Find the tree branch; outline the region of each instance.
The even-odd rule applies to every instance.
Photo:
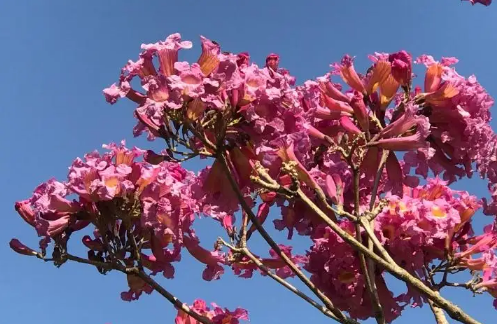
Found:
[[[374,315],[378,324],[385,324],[385,318],[382,307],[380,302],[375,282],[374,268],[371,269],[371,265],[374,267],[374,263],[371,261],[368,266],[363,252],[359,251],[359,258],[361,271],[365,280],[367,289],[370,296],[372,305],[374,310]],[[359,200],[359,180],[360,174],[358,169],[353,167],[354,193],[354,209],[356,217],[360,219]],[[360,223],[356,223],[356,238],[359,244],[363,245],[362,244],[361,228],[359,224]]]
[[[438,292],[434,291],[428,287],[421,281],[413,276],[404,269],[395,264],[391,264],[361,244],[353,237],[336,224],[328,220],[325,213],[318,208],[305,194],[300,188],[298,192],[299,197],[322,219],[326,222],[328,226],[340,236],[345,241],[351,245],[354,249],[363,253],[385,269],[398,279],[403,281],[411,285],[417,290],[422,293],[435,302],[443,309],[454,319],[467,324],[482,324],[470,316],[457,306],[452,303],[441,296]]]
[[[214,324],[211,320],[204,316],[203,316],[192,310],[185,304],[172,294],[164,288],[147,274],[144,271],[137,268],[132,268],[132,272],[153,288],[158,292],[177,308],[184,312],[198,321],[204,324]],[[129,272],[129,269],[126,269],[126,272]]]
[[[176,297],[164,288],[147,274],[142,270],[136,267],[131,268],[127,268],[119,264],[115,264],[104,262],[94,261],[82,258],[69,254],[65,254],[64,257],[68,260],[80,263],[88,264],[110,270],[116,270],[126,274],[132,274],[137,276],[150,286],[165,298],[178,309],[179,309],[203,324],[214,324],[211,320],[201,315],[196,312],[191,310],[187,305],[183,303]]]
[[[428,302],[436,320],[437,324],[449,324],[442,309],[437,306],[432,300],[428,299]]]
[[[308,296],[302,292],[285,280],[277,275],[268,268],[256,257],[255,257],[247,247],[237,248],[226,242],[222,238],[218,238],[221,244],[227,247],[233,251],[233,252],[240,253],[246,256],[263,272],[277,282],[310,304],[321,312],[325,315],[341,323],[358,324],[358,322],[354,320],[350,320],[345,322],[334,315],[331,311]]]
[[[324,295],[305,275],[289,257],[285,255],[278,245],[271,237],[260,223],[250,207],[245,200],[236,181],[234,179],[228,166],[226,157],[223,152],[218,154],[218,159],[220,162],[225,174],[229,181],[231,186],[235,193],[243,210],[244,210],[251,221],[264,239],[281,259],[287,264],[295,275],[318,297],[332,313],[344,322],[347,318],[343,313],[335,307],[329,298]],[[325,215],[328,220],[329,218]]]

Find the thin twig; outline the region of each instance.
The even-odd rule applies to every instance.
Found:
[[[361,271],[365,280],[367,289],[370,296],[372,305],[374,310],[374,315],[376,320],[378,324],[386,324],[382,306],[380,302],[375,282],[375,278],[374,271],[372,273],[370,267],[367,266],[365,257],[363,252],[359,251],[359,258]],[[356,167],[353,169],[354,191],[354,209],[356,217],[360,218],[360,214],[359,207],[360,203],[359,198],[359,178],[360,174]],[[356,224],[356,238],[359,244],[363,245],[362,244],[361,227],[357,222]]]
[[[326,306],[331,311],[339,318],[346,321],[346,316],[337,308],[333,304],[330,299],[313,284],[297,266],[281,249],[278,245],[271,237],[260,223],[256,216],[246,201],[237,183],[233,177],[227,163],[227,159],[223,152],[218,155],[218,162],[219,160],[225,174],[229,180],[231,186],[237,197],[242,208],[247,214],[249,218],[264,239],[281,259],[287,264],[292,271]]]
[[[284,187],[280,185],[277,181],[272,178],[264,167],[257,161],[255,168],[260,177],[252,176],[251,180],[255,183],[266,189],[288,196],[289,195],[294,195],[295,193]],[[323,205],[327,208],[330,213],[338,215],[343,216],[353,221],[357,221],[357,217],[347,212],[342,209],[338,209],[334,208],[326,202],[326,196],[322,190],[319,186],[314,189],[317,197]],[[331,220],[336,221],[336,218]]]
[[[71,255],[72,254],[67,254],[67,253],[63,255],[63,258],[76,262],[86,264],[93,265],[93,266],[109,270],[115,269],[111,263],[98,261],[90,260]]]
[[[147,274],[142,270],[135,267],[131,268],[127,268],[119,264],[115,264],[90,260],[71,255],[72,254],[65,254],[64,257],[68,260],[74,261],[75,262],[87,264],[106,269],[111,270],[117,270],[123,273],[135,275],[141,279],[164,297],[171,303],[179,309],[203,324],[213,324],[213,322],[207,318],[191,310],[187,305],[183,303],[176,297],[164,288]]]
[[[130,227],[131,227],[131,224],[129,228],[127,228],[127,235],[132,249],[131,254],[133,255],[134,253],[134,259],[135,257],[137,263],[140,270],[143,270],[143,266],[141,261],[141,257],[140,250],[137,245],[135,237]]]
[[[379,184],[383,171],[386,161],[390,152],[391,151],[385,150],[383,150],[382,154],[376,175],[375,176],[374,182],[371,194],[370,207],[369,205],[370,212],[373,211],[375,203],[378,190]]]
[[[317,309],[325,315],[339,322],[343,323],[358,324],[358,322],[354,320],[350,320],[349,322],[344,322],[338,318],[324,306],[320,304],[302,292],[285,280],[277,275],[263,264],[257,257],[255,257],[247,247],[242,248],[238,248],[231,245],[223,240],[222,238],[217,239],[224,245],[229,248],[233,251],[242,254],[246,256],[263,272],[277,282],[298,296],[303,299]]]
[[[184,312],[198,321],[204,324],[214,324],[211,320],[204,316],[203,316],[192,310],[185,304],[172,294],[164,288],[147,274],[143,271],[133,267],[134,271],[132,273],[136,274],[137,276],[153,288],[158,292],[177,308]]]

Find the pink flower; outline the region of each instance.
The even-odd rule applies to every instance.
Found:
[[[361,131],[353,122],[348,116],[343,116],[339,118],[340,125],[344,128],[344,130],[350,134],[357,135],[358,135],[362,133]]]
[[[113,104],[117,102],[119,98],[123,98],[126,97],[127,93],[129,92],[129,88],[124,87],[124,88],[119,86],[115,83],[109,87],[103,90],[104,95],[107,102]]]
[[[353,63],[353,58],[348,55],[345,55],[342,60],[340,66],[339,64],[331,65],[336,68],[337,68],[343,80],[352,88],[357,91],[361,93],[366,93],[366,90],[362,81],[359,76],[355,70]]]
[[[338,89],[339,84],[333,84],[329,79],[329,75],[326,75],[326,76],[318,78],[318,82],[320,83],[320,88],[325,94],[333,99],[340,101],[346,102],[350,102],[350,98],[341,92],[339,88]]]
[[[166,78],[163,76],[152,76],[147,78],[147,80],[142,84],[143,88],[147,91],[147,96],[151,99],[157,102],[164,102],[168,100],[170,96],[170,91],[168,87]]]
[[[165,41],[161,41],[157,43],[153,44],[143,44],[142,49],[147,53],[153,54],[158,56],[160,64],[160,70],[163,76],[171,76],[174,72],[174,65],[178,60],[178,51],[181,49],[189,49],[192,47],[192,43],[189,41],[181,41],[181,36],[178,32],[167,37]]]
[[[404,114],[395,121],[391,123],[379,133],[380,137],[378,141],[369,144],[370,146],[374,145],[384,149],[400,151],[405,151],[425,147],[427,146],[427,138],[430,133],[430,125],[427,118],[422,116],[416,116],[415,106],[407,106]],[[410,130],[415,127],[414,133]]]
[[[206,268],[203,273],[203,279],[207,281],[215,280],[219,279],[224,272],[223,268],[220,264],[225,264],[225,258],[223,254],[217,251],[209,251],[203,248],[199,244],[200,242],[196,238],[185,235],[183,238],[183,242],[189,253],[196,259],[200,262],[206,264]]]
[[[186,62],[177,62],[174,64],[174,68],[178,73],[178,75],[172,75],[169,77],[170,83],[170,88],[173,90],[179,90],[183,96],[187,96],[192,98],[196,98],[204,93],[204,87],[203,83],[204,79],[202,71],[199,64],[195,63],[190,65]]]
[[[9,243],[10,248],[15,251],[15,252],[23,255],[32,256],[37,256],[38,254],[37,252],[26,246],[17,239],[12,239]]]
[[[455,255],[456,258],[461,259],[465,258],[474,254],[479,254],[479,253],[494,249],[497,245],[497,232],[495,224],[487,225],[484,229],[484,234],[478,236],[471,239],[471,246],[463,251]]]
[[[478,3],[483,5],[488,6],[492,3],[492,0],[464,0],[466,1],[470,1],[472,5],[474,5]]]
[[[218,57],[220,53],[220,48],[219,44],[204,37],[200,35],[202,46],[202,52],[197,62],[198,63],[203,74],[206,76],[216,69],[220,61]]]
[[[253,65],[248,66],[244,69],[242,69],[245,77],[244,95],[242,99],[246,103],[252,102],[258,98],[262,95],[266,88],[267,77],[264,76],[261,71],[256,65],[252,64]]]
[[[250,58],[250,54],[247,52],[244,52],[237,54],[237,64],[240,68],[243,65],[248,66],[249,64]]]
[[[412,59],[410,54],[403,50],[396,53],[390,54],[388,60],[391,62],[392,68],[391,72],[396,81],[402,85],[402,86],[406,86],[410,84],[412,73]]]
[[[104,250],[104,246],[101,240],[97,238],[93,240],[90,236],[86,235],[82,238],[83,245],[84,244],[88,249],[96,251],[102,251]]]
[[[266,67],[270,69],[274,72],[278,71],[279,59],[279,55],[272,53],[266,57]]]
[[[127,274],[127,282],[130,289],[126,292],[121,292],[121,299],[125,301],[129,301],[130,302],[134,300],[138,300],[142,293],[150,294],[153,292],[153,288],[144,282],[142,279],[135,275],[131,274]]]
[[[350,103],[353,109],[355,118],[356,118],[363,131],[368,132],[369,130],[369,115],[366,106],[364,102],[364,97],[360,92],[354,91],[354,94],[352,98]]]
[[[353,108],[351,107],[349,103],[336,100],[332,98],[325,95],[324,94],[321,98],[324,106],[326,106],[330,111],[335,112],[335,111],[339,112],[343,114],[351,114],[355,112]],[[359,115],[363,112],[359,111]],[[362,110],[362,107],[357,108]],[[364,113],[360,116],[363,117]]]
[[[326,192],[328,195],[332,200],[335,205],[339,206],[343,206],[344,199],[343,195],[344,191],[343,184],[342,180],[338,174],[334,174],[332,175],[327,175],[326,178],[326,185],[325,183]]]
[[[213,309],[211,310],[202,299],[196,299],[190,309],[198,314],[211,320],[215,324],[239,324],[239,320],[243,320],[248,321],[248,313],[245,309],[239,308],[235,309],[235,311],[229,311],[228,309],[219,307],[217,304],[213,303],[212,304]],[[189,315],[181,310],[178,310],[178,313],[175,319],[175,324],[198,324],[199,322]]]

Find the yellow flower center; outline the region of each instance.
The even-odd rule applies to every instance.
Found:
[[[439,218],[443,218],[447,216],[446,212],[444,210],[437,206],[434,206],[432,209],[432,215],[435,217]]]

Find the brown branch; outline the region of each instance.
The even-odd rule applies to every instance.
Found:
[[[247,233],[248,217],[246,213],[247,212],[242,211],[242,225],[240,239],[240,244],[241,248],[246,248],[247,242]]]
[[[296,276],[320,299],[330,311],[343,321],[347,319],[345,315],[340,310],[335,307],[329,298],[314,285],[288,256],[283,252],[275,241],[271,237],[261,224],[246,201],[237,183],[233,177],[227,163],[227,159],[223,152],[217,155],[225,174],[229,181],[231,186],[237,197],[242,208],[247,214],[250,220],[264,239],[281,259],[285,262]]]
[[[380,302],[378,292],[375,283],[375,279],[374,268],[371,268],[371,265],[375,266],[371,261],[369,264],[369,268],[366,262],[365,256],[363,252],[359,251],[359,258],[361,271],[365,279],[367,290],[370,296],[372,305],[374,310],[374,315],[376,320],[378,324],[386,324],[382,306]],[[359,180],[360,174],[358,168],[353,168],[354,192],[354,209],[356,217],[360,218],[360,214],[359,207],[360,203],[359,198]],[[358,222],[355,227],[356,230],[356,238],[359,244],[363,245],[362,244],[361,228]]]
[[[394,265],[397,265],[390,255],[388,253],[376,236],[374,233],[370,224],[366,219],[362,218],[361,217],[360,222],[361,224],[364,228],[367,234],[371,240],[375,248],[376,247],[380,253],[381,257],[387,261],[388,262]],[[370,250],[372,254],[374,252]]]
[[[444,313],[442,309],[436,305],[435,304],[432,300],[428,299],[428,302],[436,320],[437,324],[449,324]]]
[[[328,218],[325,213],[318,208],[305,194],[302,190],[298,190],[298,194],[301,198],[322,220],[326,222],[329,227],[335,232],[354,249],[363,253],[368,257],[391,273],[394,277],[411,285],[417,290],[422,293],[435,302],[443,309],[454,319],[463,323],[470,324],[482,324],[474,319],[457,306],[452,303],[441,296],[438,292],[434,291],[428,287],[420,280],[416,278],[404,269],[395,264],[391,264],[375,253],[368,250],[368,248],[361,244],[353,237],[336,224],[328,220]]]
[[[62,258],[65,259],[76,262],[96,266],[94,267],[104,268],[102,269],[112,270],[116,268],[111,264],[112,263],[98,261],[90,260],[71,255],[72,254],[67,254],[64,254]]]
[[[164,288],[147,274],[142,270],[141,270],[136,267],[131,268],[127,268],[117,263],[113,264],[112,263],[95,261],[82,258],[69,254],[65,254],[63,257],[68,260],[74,261],[75,262],[87,264],[106,269],[111,270],[116,270],[126,274],[132,274],[137,276],[168,300],[168,301],[179,309],[203,324],[214,324],[211,320],[201,315],[196,312],[191,310],[187,305],[183,303],[176,297]]]
[[[381,155],[380,161],[377,172],[375,176],[374,182],[371,194],[370,207],[369,205],[370,212],[372,212],[374,208],[375,203],[378,190],[379,184],[383,171],[386,161],[390,152],[391,151],[385,150],[382,151],[382,157]]]
[[[247,247],[242,248],[238,248],[233,246],[226,242],[222,238],[218,238],[219,242],[233,251],[233,252],[240,253],[248,257],[260,270],[287,289],[301,298],[317,309],[325,315],[341,323],[358,324],[358,321],[352,320],[345,322],[336,317],[331,311],[308,296],[302,292],[285,280],[277,275],[263,264],[257,257],[255,257]]]
[[[251,177],[251,180],[255,183],[266,189],[288,196],[295,195],[295,193],[288,189],[280,185],[277,181],[272,178],[264,167],[259,163],[261,162],[256,162],[255,168],[260,177],[254,176]],[[316,196],[329,212],[345,217],[353,221],[357,221],[357,217],[347,212],[342,209],[338,209],[334,208],[326,202],[326,197],[322,189],[319,186],[314,189]],[[336,218],[331,220],[336,221]]]
[[[131,273],[136,275],[153,288],[158,292],[177,308],[184,312],[198,321],[204,324],[214,324],[211,320],[204,316],[203,316],[192,310],[185,304],[172,294],[164,288],[142,270],[140,270],[137,268],[132,268]],[[126,273],[130,272],[130,269],[126,269]]]

